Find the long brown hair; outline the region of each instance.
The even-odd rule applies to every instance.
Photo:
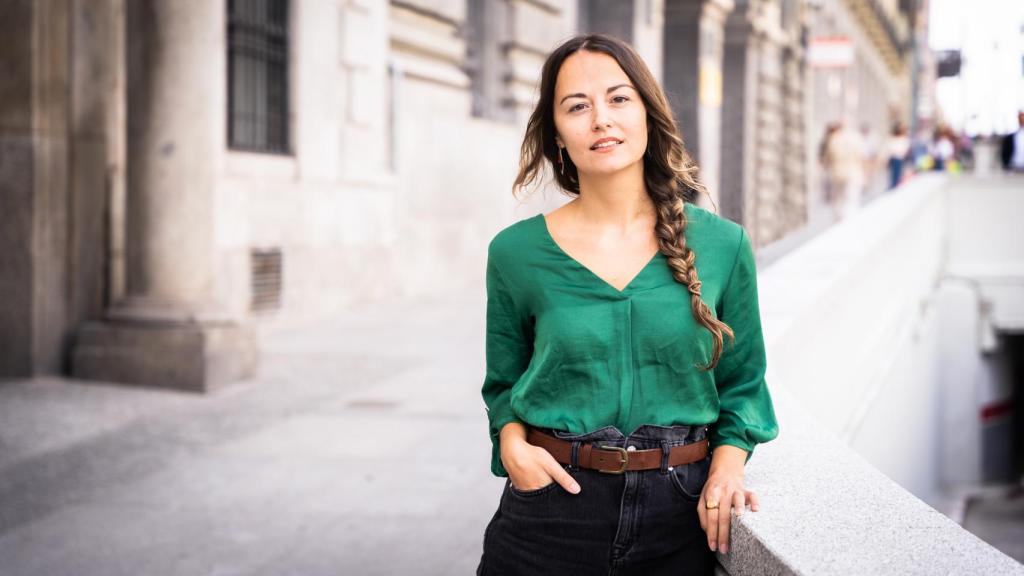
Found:
[[[674,279],[685,285],[691,294],[691,308],[696,321],[708,329],[713,337],[713,352],[711,362],[699,368],[704,371],[710,370],[717,365],[723,349],[723,334],[734,340],[733,330],[717,318],[700,296],[701,283],[694,263],[696,254],[687,246],[684,233],[687,223],[684,208],[685,202],[693,202],[699,193],[708,193],[697,177],[698,167],[687,152],[664,92],[639,55],[625,42],[607,34],[587,34],[573,37],[559,46],[549,55],[542,68],[539,99],[528,121],[521,149],[519,171],[513,185],[513,194],[524,190],[541,175],[547,159],[558,186],[571,196],[579,196],[578,170],[567,154],[563,155],[564,171],[555,168],[559,158],[554,119],[555,84],[560,67],[569,56],[580,50],[606,54],[614,58],[639,92],[647,112],[648,136],[647,149],[643,158],[645,188],[656,207],[657,217],[656,232],[660,250],[666,257]]]

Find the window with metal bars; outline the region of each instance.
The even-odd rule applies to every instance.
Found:
[[[288,0],[228,0],[228,142],[230,148],[248,151],[289,154],[291,150],[289,134],[289,102],[288,61],[289,55]]]

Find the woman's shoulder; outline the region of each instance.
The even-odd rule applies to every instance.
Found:
[[[686,202],[687,223],[686,232],[688,242],[710,248],[719,248],[726,249],[730,247],[735,250],[743,234],[743,227],[739,224],[695,204]]]
[[[726,284],[738,262],[753,261],[753,253],[749,238],[741,225],[720,215],[698,206],[688,204],[687,214],[689,218],[685,233],[687,245],[695,251],[697,267],[701,272],[701,279],[706,282],[717,281]]]
[[[537,228],[543,214],[537,214],[530,217],[523,218],[502,228],[493,236],[488,245],[488,255],[492,258],[508,258],[520,253],[536,238]]]

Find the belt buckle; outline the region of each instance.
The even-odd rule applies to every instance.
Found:
[[[619,453],[621,457],[620,468],[616,470],[611,470],[597,469],[599,472],[613,474],[620,474],[624,473],[628,465],[629,455],[626,449],[616,446],[601,446],[597,449],[604,450],[611,450]]]

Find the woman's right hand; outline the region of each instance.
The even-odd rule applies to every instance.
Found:
[[[511,437],[502,441],[500,446],[502,462],[514,487],[521,491],[528,491],[541,488],[553,482],[557,482],[567,491],[574,494],[579,493],[580,487],[576,481],[548,451],[543,448],[529,444],[525,439]]]

